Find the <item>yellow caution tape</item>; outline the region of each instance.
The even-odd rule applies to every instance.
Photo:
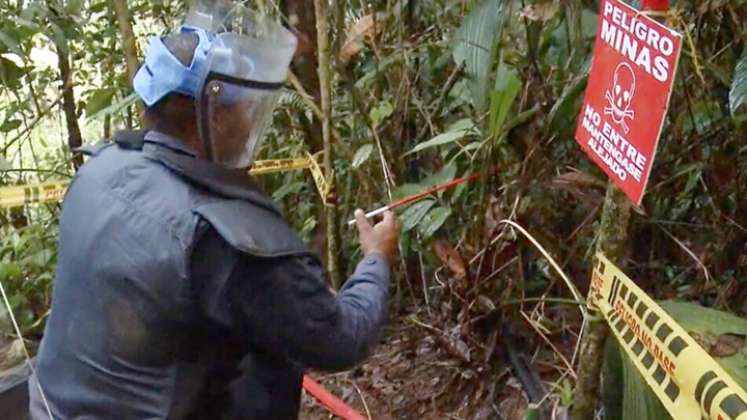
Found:
[[[62,199],[69,184],[69,181],[59,181],[36,184],[2,187],[0,189],[0,208],[10,208],[35,203],[57,201]],[[256,161],[249,171],[251,175],[265,175],[273,173],[295,170],[318,167],[312,155],[306,158],[266,160]],[[313,170],[315,182],[319,185]]]
[[[598,310],[604,317],[619,342],[645,380],[672,416],[678,420],[699,420],[703,418],[718,420],[747,420],[747,394],[694,339],[617,267],[602,254],[598,254],[593,272],[588,302],[591,309]]]
[[[0,208],[7,208],[19,206],[32,203],[55,201],[61,200],[68,186],[69,182],[65,181],[63,182],[53,182],[31,185],[12,186],[0,188]]]
[[[264,175],[272,173],[303,169],[311,167],[313,158],[309,157],[309,158],[286,159],[268,160],[262,160],[254,162],[253,166],[249,171],[251,175]]]
[[[332,189],[331,184],[326,178],[317,161],[312,154],[308,154],[308,159],[311,164],[309,168],[316,185],[319,193],[321,197],[322,201],[325,205],[329,204],[328,200]]]

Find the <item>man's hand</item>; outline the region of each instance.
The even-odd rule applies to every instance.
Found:
[[[392,211],[388,211],[383,214],[383,220],[373,226],[366,218],[363,210],[357,209],[354,214],[359,233],[359,240],[364,256],[373,253],[378,253],[384,256],[388,261],[391,267],[397,255],[400,231],[400,225],[396,217]]]

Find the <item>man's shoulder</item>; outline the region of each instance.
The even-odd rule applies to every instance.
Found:
[[[232,199],[206,202],[195,208],[195,212],[204,220],[229,244],[234,248],[250,255],[260,257],[278,257],[300,255],[313,255],[306,245],[279,214],[245,200]]]
[[[75,204],[76,208],[88,209],[91,213],[91,217],[103,217],[114,212],[123,212],[134,217],[150,219],[180,237],[182,241],[189,241],[198,219],[195,215],[193,209],[205,201],[204,194],[196,190],[162,165],[146,157],[138,151],[124,149],[114,145],[104,147],[84,164],[77,173],[65,198],[62,206]],[[99,203],[108,203],[113,208],[92,208],[103,205]]]

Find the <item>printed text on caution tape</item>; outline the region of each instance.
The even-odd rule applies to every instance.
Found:
[[[589,304],[591,308],[600,311],[610,326],[615,336],[633,363],[673,418],[680,420],[698,420],[702,418],[718,420],[747,420],[747,394],[702,347],[659,306],[603,255],[598,254],[592,277],[592,282],[589,294]]]

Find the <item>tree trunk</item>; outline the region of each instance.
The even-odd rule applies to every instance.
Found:
[[[318,74],[317,37],[315,11],[308,6],[308,2],[304,0],[285,0],[283,4],[283,10],[291,23],[299,40],[299,42],[291,68],[299,81],[303,89],[313,100],[316,104],[320,104],[320,91]],[[313,154],[323,150],[323,140],[321,119],[315,112],[309,118],[303,110],[295,113],[304,136],[305,143]],[[314,229],[313,238],[311,245],[320,255],[325,255],[326,243],[326,211],[323,205],[315,207],[316,217],[319,222]],[[312,180],[311,188],[316,188]]]
[[[112,0],[112,4],[122,38],[122,46],[125,59],[128,80],[131,84],[139,67],[139,63],[137,51],[137,46],[132,26],[128,5],[126,0]],[[143,111],[142,104],[138,101],[137,106],[138,114],[141,122]]]
[[[291,22],[295,22],[294,28],[299,39],[299,43],[293,63],[292,68],[307,93],[319,104],[320,98],[320,88],[318,75],[317,38],[315,11],[308,7],[308,3],[303,0],[290,0],[285,2],[285,12]],[[305,113],[299,112],[298,117],[301,121],[305,136],[306,142],[313,154],[323,149],[322,125],[320,120],[312,116],[310,120],[306,118]]]
[[[331,132],[332,117],[331,112],[331,85],[330,48],[327,18],[327,0],[314,0],[314,5],[316,16],[318,56],[319,63],[318,72],[320,88],[323,120],[322,125],[324,162],[325,176],[332,187],[333,195],[327,204],[326,210],[327,252],[327,268],[331,282],[334,288],[339,288],[341,284],[338,256],[339,256],[337,211],[334,194],[335,186],[333,168],[333,156]],[[327,196],[322,199],[327,202]]]
[[[594,418],[594,412],[598,400],[601,369],[605,351],[605,343],[610,331],[604,319],[598,318],[588,322],[580,347],[577,379],[571,420],[590,420]],[[628,233],[632,204],[623,193],[611,181],[608,185],[596,247],[597,251],[604,254],[617,265],[624,269],[629,250]]]
[[[66,125],[68,133],[68,147],[72,150],[82,145],[82,137],[77,118],[76,111],[76,105],[73,88],[73,69],[67,40],[63,39],[56,42],[56,47],[58,58],[60,76],[62,83],[62,106],[66,121]],[[76,171],[82,164],[84,158],[79,154],[73,154],[72,162]]]

